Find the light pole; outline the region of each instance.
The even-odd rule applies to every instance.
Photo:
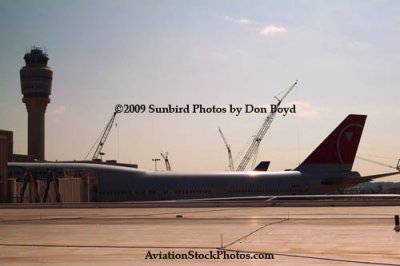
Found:
[[[157,171],[157,162],[161,160],[158,158],[153,159],[151,160],[155,162],[155,171]]]

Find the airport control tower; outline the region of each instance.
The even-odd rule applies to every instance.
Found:
[[[28,116],[28,155],[32,155],[35,159],[44,160],[45,156],[45,113],[47,105],[50,101],[49,95],[51,94],[52,76],[52,70],[46,65],[49,59],[47,54],[41,49],[34,46],[30,51],[31,52],[25,54],[24,59],[26,64],[20,71],[21,87],[21,91],[24,96],[22,100],[26,105]]]

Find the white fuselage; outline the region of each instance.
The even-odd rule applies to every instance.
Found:
[[[344,185],[330,184],[323,180],[349,180],[354,177],[359,177],[359,173],[346,171],[321,173],[309,173],[297,171],[269,172],[259,172],[255,171],[241,172],[157,172],[145,171],[126,167],[85,163],[9,163],[8,167],[11,174],[17,178],[23,178],[24,171],[29,170],[34,178],[46,178],[50,170],[57,176],[61,178],[66,170],[90,170],[97,180],[97,200],[105,202],[126,201],[194,199],[240,197],[252,196],[321,194],[332,193]]]

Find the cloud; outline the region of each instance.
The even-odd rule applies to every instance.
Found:
[[[288,31],[286,28],[278,26],[273,25],[269,25],[260,30],[259,35],[263,35],[272,36],[277,34],[284,33]]]
[[[241,18],[239,19],[228,16],[226,16],[223,18],[227,21],[233,22],[244,25],[255,24],[257,24],[257,22],[246,18]]]
[[[348,46],[351,50],[352,49],[360,51],[367,51],[374,47],[372,45],[372,44],[365,42],[356,41],[348,44]]]
[[[64,114],[66,110],[65,106],[60,106],[50,112],[53,114],[58,115]]]
[[[50,116],[49,118],[51,122],[58,125],[62,124],[64,115],[66,112],[66,107],[64,106],[58,106],[51,110],[49,110],[49,114]]]

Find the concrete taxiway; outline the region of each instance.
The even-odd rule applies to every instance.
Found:
[[[400,206],[378,207],[364,206],[366,207],[245,207],[205,208],[82,208],[0,209],[0,265],[201,265],[363,265],[400,265],[400,233],[394,231],[394,214],[400,214]],[[253,256],[259,253],[273,254],[273,259],[253,259],[234,254],[249,254]],[[224,257],[205,259],[199,258],[218,251],[228,255]],[[197,259],[176,259],[183,254],[196,253],[200,254]],[[156,259],[157,255],[165,259]],[[149,257],[149,252],[154,255]]]

